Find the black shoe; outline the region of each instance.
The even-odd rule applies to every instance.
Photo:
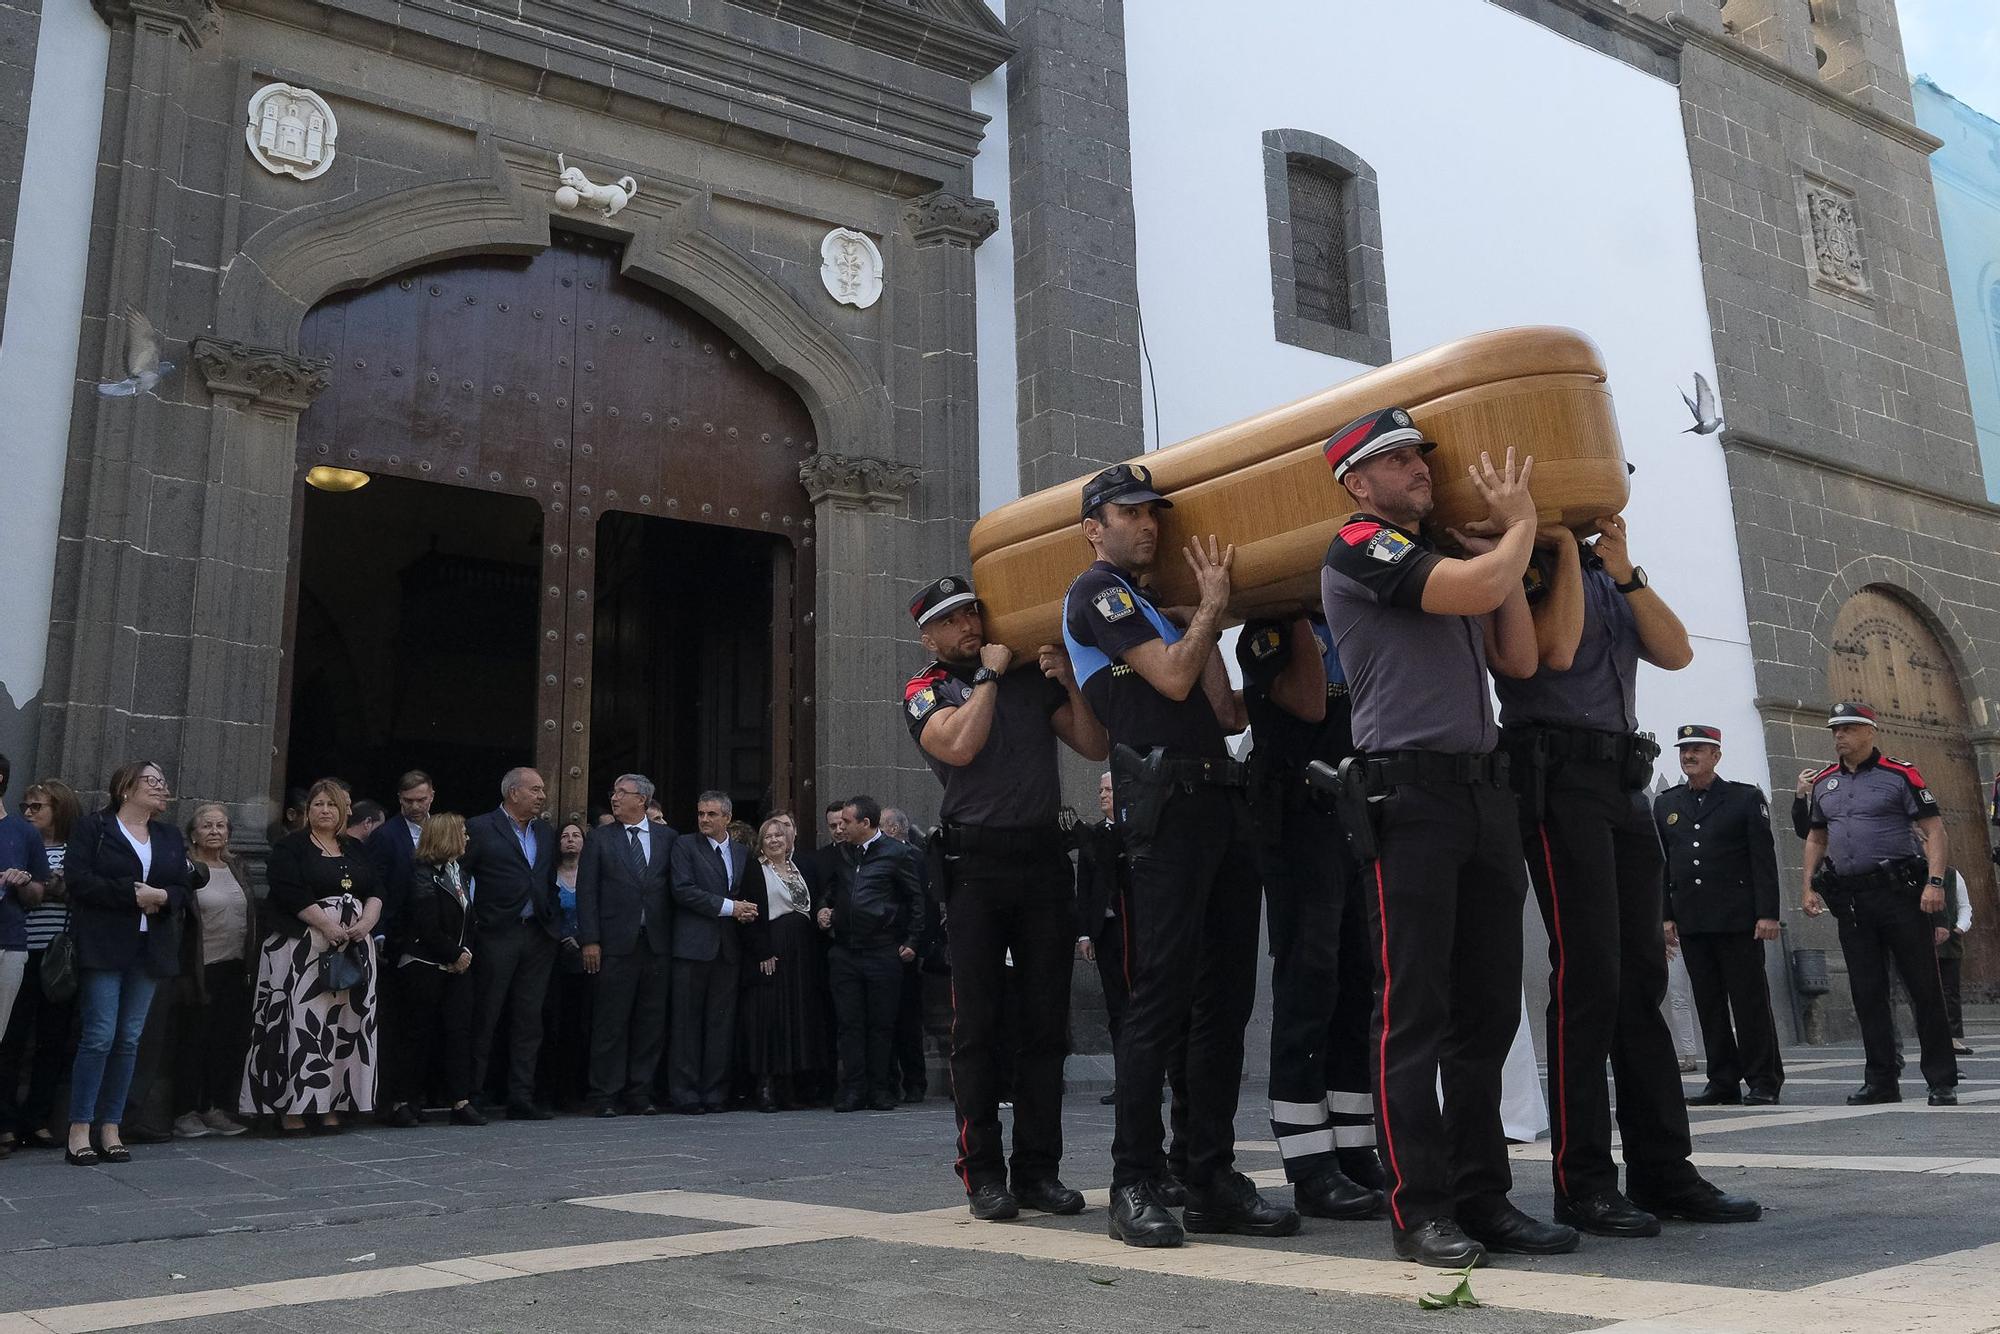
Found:
[[[1734,1086],[1723,1088],[1710,1084],[1698,1094],[1686,1098],[1686,1105],[1693,1106],[1739,1105],[1744,1101],[1740,1090]]]
[[[1023,1207],[1054,1215],[1068,1216],[1080,1213],[1085,1206],[1085,1199],[1081,1192],[1068,1187],[1054,1176],[1045,1179],[1015,1182],[1012,1193],[1015,1200]]]
[[[509,1120],[527,1120],[544,1121],[554,1119],[554,1113],[545,1107],[535,1103],[516,1102],[507,1104],[506,1113]]]
[[[482,1126],[488,1124],[488,1118],[476,1105],[468,1101],[464,1105],[453,1108],[450,1113],[450,1119],[453,1124],[465,1126]]]
[[[164,1133],[142,1125],[135,1125],[124,1129],[122,1137],[124,1143],[146,1145],[171,1143],[173,1137],[170,1132]]]
[[[1576,1200],[1557,1195],[1554,1204],[1554,1217],[1557,1222],[1594,1235],[1609,1237],[1648,1237],[1660,1234],[1660,1223],[1656,1216],[1638,1207],[1615,1189],[1610,1189]]]
[[[852,1113],[863,1109],[866,1105],[864,1101],[858,1097],[843,1096],[834,1102],[833,1109],[836,1113]],[[674,1110],[684,1110],[679,1107]],[[699,1107],[694,1110],[699,1111]]]
[[[1273,1204],[1262,1197],[1248,1177],[1236,1172],[1228,1172],[1203,1189],[1190,1188],[1182,1218],[1187,1233],[1202,1234],[1224,1233],[1263,1237],[1284,1237],[1296,1234],[1301,1227],[1299,1211]]]
[[[988,1182],[973,1189],[969,1194],[969,1211],[974,1218],[983,1221],[998,1221],[1016,1218],[1020,1212],[1016,1197],[1001,1182]]]
[[[381,1124],[394,1128],[414,1128],[420,1124],[420,1118],[413,1108],[406,1102],[396,1104],[381,1116]]]
[[[1952,1048],[1956,1055],[1968,1055],[1975,1054],[1976,1050],[1967,1045],[1962,1039],[1953,1039]]]
[[[671,1103],[667,1110],[671,1113],[679,1115],[705,1115],[706,1108],[700,1102],[691,1102],[687,1103]]]
[[[1745,1093],[1743,1100],[1743,1105],[1750,1106],[1775,1105],[1780,1102],[1780,1093],[1776,1091],[1762,1091],[1753,1089]]]
[[[1107,1235],[1130,1246],[1156,1248],[1180,1247],[1186,1241],[1183,1226],[1154,1197],[1151,1187],[1143,1183],[1115,1188],[1112,1193]]]
[[[723,1114],[729,1110],[727,1104],[720,1102],[706,1102],[702,1104],[702,1111],[707,1114]]]
[[[1188,1197],[1187,1189],[1177,1174],[1168,1169],[1150,1184],[1151,1197],[1164,1208],[1180,1208],[1186,1205]]]
[[[1114,1105],[1116,1101],[1116,1093],[1114,1091],[1104,1093],[1098,1100],[1100,1105]]]
[[[1364,1188],[1377,1191],[1386,1191],[1387,1183],[1379,1155],[1373,1146],[1336,1149],[1335,1159],[1337,1167],[1349,1180]]]
[[[1725,1223],[1754,1221],[1761,1217],[1761,1205],[1745,1197],[1728,1195],[1707,1181],[1698,1178],[1684,1187],[1660,1194],[1634,1194],[1643,1200],[1643,1207],[1654,1215],[1701,1223]]]
[[[1372,1218],[1380,1212],[1386,1202],[1382,1192],[1364,1187],[1353,1181],[1335,1167],[1328,1166],[1307,1180],[1294,1185],[1295,1206],[1300,1214],[1323,1219],[1352,1220]]]
[[[1510,1203],[1503,1201],[1499,1207],[1479,1214],[1463,1213],[1457,1220],[1462,1230],[1491,1253],[1509,1253],[1533,1255],[1564,1254],[1576,1250],[1581,1241],[1578,1231],[1573,1227],[1557,1223],[1544,1223],[1529,1216]]]
[[[597,1118],[602,1119],[616,1118],[622,1114],[620,1108],[614,1103],[608,1101],[597,1106],[592,1114]]]
[[[891,1111],[898,1110],[901,1105],[892,1097],[884,1095],[871,1099],[867,1105],[869,1110],[884,1111]]]
[[[1902,1101],[1899,1088],[1893,1085],[1887,1086],[1865,1084],[1845,1098],[1846,1105],[1855,1106],[1893,1103]]]
[[[757,1082],[755,1106],[760,1113],[777,1113],[781,1106],[776,1090],[775,1081],[768,1076]]]
[[[64,1160],[68,1165],[84,1167],[99,1165],[101,1158],[99,1152],[93,1147],[86,1145],[83,1149],[77,1150],[64,1149]]]
[[[1392,1228],[1394,1252],[1399,1258],[1442,1270],[1485,1266],[1486,1251],[1480,1243],[1470,1238],[1450,1219],[1433,1219],[1411,1228]]]
[[[1928,1105],[1935,1107],[1949,1107],[1958,1105],[1958,1099],[1955,1090],[1955,1086],[1948,1086],[1941,1085],[1931,1087],[1928,1094]]]
[[[923,1102],[928,1098],[927,1084],[911,1084],[905,1086],[902,1091],[901,1100],[905,1102]]]

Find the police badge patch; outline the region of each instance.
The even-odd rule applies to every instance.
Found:
[[[1370,557],[1381,562],[1393,564],[1406,557],[1414,548],[1413,543],[1400,533],[1384,527],[1370,539],[1366,551]]]
[[[1099,593],[1092,601],[1093,606],[1106,622],[1116,622],[1132,614],[1136,609],[1131,593],[1122,588],[1110,588]]]
[[[939,705],[940,701],[935,686],[926,686],[909,697],[905,704],[913,721],[921,721]]]
[[[1677,824],[1679,822],[1680,816],[1678,812],[1670,812],[1667,817],[1666,823],[1670,826]]]
[[[1275,628],[1271,628],[1259,632],[1251,640],[1250,651],[1253,658],[1260,661],[1267,659],[1278,653],[1283,644],[1282,632]]]

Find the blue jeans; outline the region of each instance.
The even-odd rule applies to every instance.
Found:
[[[80,1037],[72,1072],[69,1121],[73,1124],[121,1123],[141,1037],[157,981],[137,962],[123,971],[81,969],[78,1000]]]

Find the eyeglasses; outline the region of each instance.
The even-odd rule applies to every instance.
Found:
[[[45,802],[35,801],[23,802],[21,809],[25,812],[32,811],[45,810],[49,809],[49,804]]]
[[[156,786],[164,788],[168,784],[164,777],[152,774],[141,776],[139,782],[143,785],[150,787]]]
[[[619,796],[637,797],[641,795],[636,789],[616,788],[611,790],[610,795],[614,797]]]

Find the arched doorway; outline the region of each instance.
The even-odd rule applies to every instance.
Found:
[[[1988,858],[1984,796],[1968,732],[1970,715],[1947,649],[1916,608],[1887,588],[1872,585],[1853,594],[1836,618],[1828,664],[1828,689],[1832,700],[1862,700],[1878,711],[1878,748],[1917,767],[1940,802],[1954,862],[1972,896],[1974,925],[1966,940],[1963,986],[1968,999],[1992,993],[2000,979],[2000,923],[1996,923],[1992,866]]]
[[[305,317],[301,351],[332,360],[332,387],[299,419],[299,475],[320,464],[359,470],[377,480],[357,492],[330,494],[306,488],[293,558],[293,648],[284,746],[292,782],[331,762],[370,795],[384,796],[407,766],[450,769],[449,805],[472,811],[494,799],[500,754],[533,761],[550,780],[552,814],[600,808],[613,775],[628,768],[654,776],[671,816],[687,817],[698,789],[724,787],[745,815],[791,804],[813,761],[795,709],[812,692],[812,517],[798,470],[813,451],[812,421],[796,394],[702,316],[620,273],[615,244],[561,233],[535,256],[477,256],[426,266],[326,300]],[[304,660],[331,645],[352,656],[342,663]]]

